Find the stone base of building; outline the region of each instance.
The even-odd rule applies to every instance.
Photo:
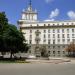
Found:
[[[55,57],[65,57],[67,54],[66,50],[65,50],[67,46],[66,44],[62,45],[64,44],[48,44],[50,45],[46,44],[39,44],[38,46],[35,44],[31,44],[33,45],[29,45],[31,46],[29,52],[29,53],[34,55],[38,57],[48,57],[46,56]]]

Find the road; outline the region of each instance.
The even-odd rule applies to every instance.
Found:
[[[69,63],[61,63],[57,64],[51,63],[33,63],[19,64],[1,64],[0,62],[0,75],[75,75],[75,64]]]

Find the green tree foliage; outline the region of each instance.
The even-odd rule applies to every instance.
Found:
[[[0,13],[0,17],[1,21],[0,19],[1,23],[0,21],[2,28],[3,29],[0,29],[1,30],[0,37],[0,52],[10,52],[11,54],[10,58],[11,57],[12,59],[12,55],[15,53],[20,52],[18,51],[23,52],[27,52],[28,48],[29,48],[27,44],[25,43],[26,41],[22,33],[23,32],[21,32],[18,30],[17,29],[14,25],[8,24],[8,21],[5,15],[5,13]]]

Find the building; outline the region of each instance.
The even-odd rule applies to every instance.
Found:
[[[49,56],[53,57],[53,56],[57,57],[61,56],[59,57],[65,56],[67,52],[66,53],[65,49],[67,46],[69,44],[74,41],[75,41],[75,22],[74,20],[72,21],[67,20],[69,21],[39,21],[38,19],[38,15],[37,11],[32,9],[32,5],[30,0],[30,3],[27,9],[25,11],[24,9],[22,13],[22,17],[18,22],[18,26],[19,24],[20,29],[23,33],[23,35],[24,35],[27,42],[30,46],[30,48],[29,53],[32,54],[36,55],[37,56],[43,56],[48,54]]]

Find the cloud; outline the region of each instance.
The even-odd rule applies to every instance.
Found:
[[[69,11],[67,14],[70,19],[75,20],[75,12],[73,11]]]
[[[49,3],[55,1],[53,0],[45,0],[46,3]]]
[[[49,18],[53,19],[54,18],[58,16],[59,14],[59,9],[56,8],[55,10],[51,12]]]

